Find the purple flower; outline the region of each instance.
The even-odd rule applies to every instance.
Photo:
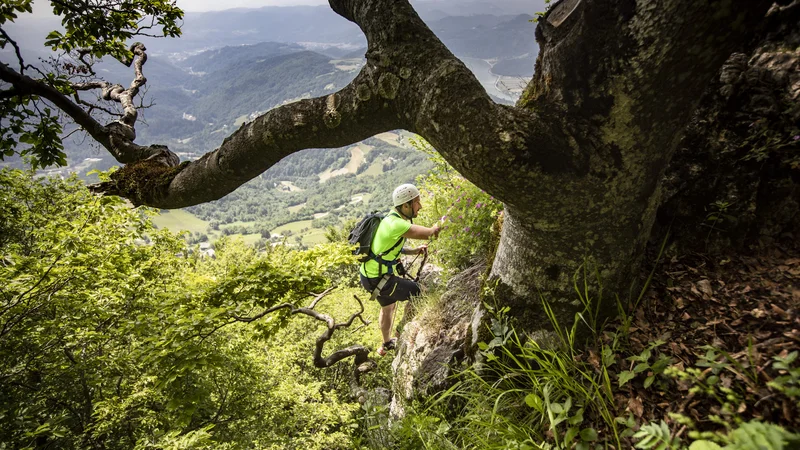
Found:
[[[484,205],[480,202],[478,203],[476,203],[475,208],[479,208],[483,206]]]
[[[796,141],[800,140],[800,135],[796,135],[792,138],[795,142]]]
[[[463,219],[463,215],[459,215],[459,219]]]
[[[468,226],[464,228],[464,231],[469,231],[470,230],[470,226],[469,228]]]

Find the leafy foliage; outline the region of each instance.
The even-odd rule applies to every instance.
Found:
[[[217,258],[210,260],[187,255],[184,241],[177,235],[152,229],[146,209],[132,209],[117,198],[92,196],[77,179],[34,179],[30,172],[3,170],[0,174],[0,385],[0,441],[10,448],[82,448],[100,446],[107,448],[346,448],[356,406],[347,401],[340,371],[321,371],[310,367],[312,349],[323,326],[273,313],[248,326],[235,320],[281,302],[301,302],[307,292],[329,286],[323,273],[351,259],[347,248],[331,245],[307,253],[278,249],[265,255],[234,241],[224,240],[217,245]],[[351,293],[343,292],[327,302],[326,313],[341,316],[352,313]],[[351,345],[366,338],[362,335],[339,333],[330,345]]]
[[[53,165],[67,165],[66,156],[61,138],[62,127],[58,116],[53,114],[50,108],[45,106],[35,97],[13,97],[6,99],[0,100],[0,114],[3,118],[3,122],[0,126],[0,160],[15,154],[19,144],[26,144],[20,155],[29,157],[33,169],[42,168]]]
[[[68,52],[78,49],[88,49],[91,55],[98,58],[108,55],[122,61],[130,60],[132,56],[127,46],[127,41],[135,36],[142,34],[145,30],[156,28],[162,36],[176,37],[181,35],[179,22],[183,19],[183,11],[178,8],[174,2],[167,0],[126,0],[122,1],[102,0],[89,4],[71,0],[51,2],[54,14],[61,17],[65,32],[53,31],[47,37],[45,44],[53,49]]]
[[[634,446],[639,449],[645,449],[664,450],[678,448],[678,440],[672,437],[669,428],[663,420],[659,423],[653,423],[644,425],[632,436],[639,441]]]
[[[800,435],[788,432],[782,427],[773,424],[751,421],[743,423],[726,435],[717,435],[716,439],[724,445],[723,447],[711,440],[701,439],[695,441],[690,445],[689,450],[746,450],[750,449],[779,450],[793,448],[800,443]]]
[[[502,208],[502,204],[458,174],[429,144],[420,138],[411,142],[416,148],[427,154],[435,166],[421,179],[421,188],[432,194],[432,200],[426,200],[420,213],[419,223],[434,224],[438,222],[442,223],[442,230],[436,243],[432,245],[433,253],[442,264],[454,271],[465,268],[473,262],[475,258],[485,257],[490,251],[492,228]]]

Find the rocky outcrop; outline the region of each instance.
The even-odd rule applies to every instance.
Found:
[[[438,300],[419,309],[416,317],[410,322],[406,324],[398,343],[398,351],[392,365],[394,375],[391,413],[392,417],[403,417],[406,405],[413,399],[432,395],[449,387],[453,368],[465,360],[465,356],[475,344],[473,328],[478,329],[481,315],[480,300],[479,295],[482,277],[486,270],[485,264],[479,264],[457,275],[448,282],[446,293]]]
[[[667,172],[664,184],[664,202],[659,211],[659,224],[668,229],[682,249],[702,249],[708,251],[738,249],[755,244],[768,245],[776,241],[796,241],[800,235],[800,103],[800,2],[794,1],[789,6],[775,7],[770,15],[770,32],[751,54],[737,53],[732,55],[705,94],[697,111]]]

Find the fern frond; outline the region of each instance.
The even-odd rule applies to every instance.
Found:
[[[635,444],[635,448],[647,450],[662,450],[677,449],[679,446],[679,440],[672,437],[668,426],[664,420],[659,423],[651,423],[642,426],[638,432],[633,435],[633,438],[640,440]]]

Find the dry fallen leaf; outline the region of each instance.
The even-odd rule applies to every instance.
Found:
[[[627,406],[630,411],[634,413],[634,415],[638,418],[642,417],[643,413],[643,405],[641,401],[637,396],[637,398],[631,397],[628,401]]]
[[[710,297],[713,295],[713,291],[710,280],[706,279],[702,280],[700,280],[697,284],[697,286],[704,295],[705,296]]]
[[[589,353],[588,362],[593,366],[595,370],[600,370],[600,361],[598,355],[592,350],[590,350]]]

